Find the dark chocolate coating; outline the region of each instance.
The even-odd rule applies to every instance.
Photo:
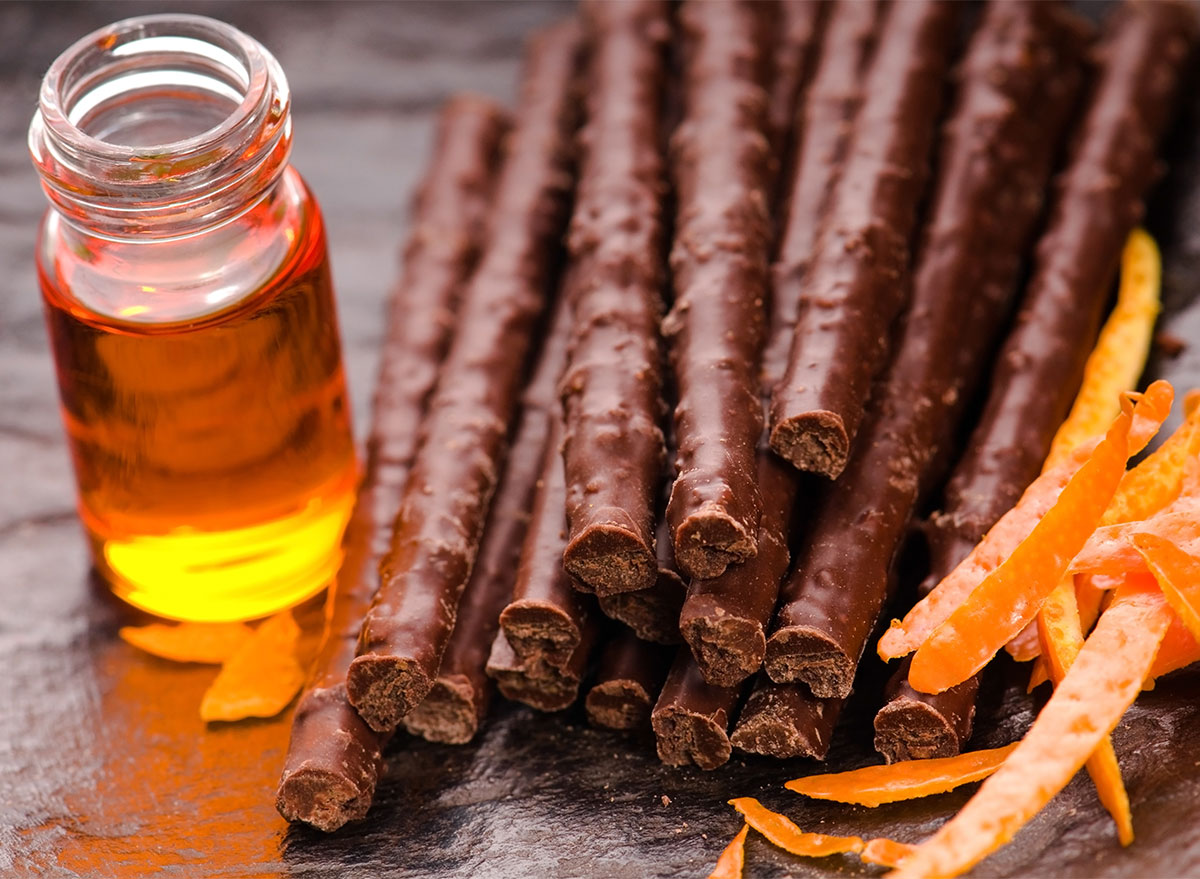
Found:
[[[568,367],[561,389],[565,415],[564,458],[566,470],[569,541],[563,563],[586,589],[600,595],[652,587],[657,575],[654,550],[654,509],[665,456],[662,433],[662,359],[659,338],[665,268],[663,199],[666,187],[659,133],[665,66],[665,47],[669,33],[666,3],[656,0],[611,3],[600,0],[582,5],[589,52],[586,105],[588,120],[580,136],[581,151],[578,187],[568,243],[571,263],[580,278]]]
[[[457,330],[431,398],[420,444],[393,531],[391,546],[380,567],[380,586],[362,627],[357,657],[350,667],[346,687],[352,703],[373,729],[388,731],[431,691],[455,622],[459,599],[471,572],[489,504],[500,472],[533,335],[550,286],[554,250],[564,224],[570,185],[570,144],[574,118],[572,86],[579,40],[573,22],[541,32],[532,39],[524,70],[520,106],[496,189],[488,240],[457,315]]]
[[[677,204],[671,266],[676,301],[663,323],[678,393],[674,416],[677,473],[667,509],[679,569],[691,578],[710,578],[755,554],[762,503],[756,479],[755,452],[763,424],[757,373],[764,333],[769,234],[766,190],[771,159],[766,137],[766,94],[763,84],[768,63],[759,5],[735,0],[685,3],[678,14],[684,39],[683,92],[685,114],[671,138],[671,164]]]
[[[1123,4],[1108,18],[1098,56],[1100,68],[1066,168],[1057,181],[1049,221],[1037,248],[1034,270],[1015,326],[1006,340],[996,365],[985,410],[946,489],[941,510],[926,524],[934,565],[926,589],[948,573],[1015,502],[1040,470],[1054,434],[1068,410],[1092,344],[1126,235],[1142,215],[1144,194],[1157,173],[1157,148],[1171,118],[1197,34],[1196,14],[1183,3],[1130,3]],[[968,736],[978,677],[939,695],[920,694],[895,682],[888,686],[907,701],[885,705],[893,730],[908,722],[900,712],[907,704],[915,734],[902,742],[899,733],[892,735],[884,755],[911,752],[923,746],[921,731],[929,729],[931,711],[956,730],[959,747]]]
[[[521,553],[511,600],[500,614],[499,621],[508,643],[520,661],[539,660],[560,669],[568,662],[579,644],[594,608],[594,601],[576,589],[562,562],[566,541],[565,501],[566,487],[560,446],[562,434],[561,417],[555,411],[542,463],[535,500]]]
[[[1079,20],[1052,3],[1000,2],[989,5],[959,71],[960,89],[943,137],[939,172],[915,274],[913,302],[893,363],[878,388],[846,470],[828,490],[800,549],[795,570],[785,584],[765,660],[766,672],[777,682],[805,681],[819,697],[847,697],[869,634],[883,611],[891,567],[921,494],[930,484],[939,451],[952,441],[968,400],[983,377],[1000,328],[1010,308],[1022,255],[1031,241],[1060,136],[1065,128],[1081,82],[1080,63],[1087,33]]]
[[[688,588],[676,569],[667,520],[661,518],[656,535],[656,552],[658,564],[658,574],[655,584],[648,589],[617,593],[597,597],[599,606],[605,615],[626,625],[641,639],[662,644],[679,644],[682,639],[679,628],[680,614]]]
[[[605,645],[601,655],[595,680],[585,698],[585,707],[589,720],[593,725],[620,730],[649,728],[650,713],[670,667],[672,654],[668,648],[642,640],[627,629],[623,629]]]
[[[706,683],[688,648],[679,648],[651,715],[651,723],[656,737],[658,757],[667,765],[678,766],[693,764],[711,771],[727,762],[731,753],[728,729],[740,697],[741,688],[723,688]]]
[[[808,292],[798,318],[787,371],[772,396],[770,447],[796,467],[835,477],[841,473],[862,420],[871,380],[887,360],[892,323],[906,302],[909,253],[935,135],[935,125],[956,31],[957,4],[928,0],[913,0],[888,6],[878,47],[867,74],[863,99],[847,149],[845,165],[834,190],[804,282]]]
[[[834,729],[845,703],[845,699],[833,698],[824,699],[813,696],[803,685],[774,683],[764,675],[759,675],[731,736],[732,745],[741,751],[779,758],[808,757],[822,761],[827,754]]]
[[[568,662],[561,667],[548,664],[538,656],[523,662],[512,649],[502,631],[497,632],[487,664],[487,674],[495,680],[500,691],[508,699],[521,702],[541,711],[557,711],[569,707],[577,699],[580,685],[598,635],[594,622],[585,627],[583,638]]]
[[[413,207],[413,231],[405,252],[403,279],[390,293],[388,326],[374,406],[364,482],[343,541],[345,555],[332,592],[327,634],[316,658],[308,686],[293,717],[291,738],[277,794],[276,806],[283,817],[330,831],[367,814],[382,765],[381,750],[388,736],[370,730],[350,705],[345,690],[346,671],[354,657],[358,632],[377,583],[377,564],[386,548],[416,442],[417,429],[451,333],[448,319],[483,242],[483,220],[495,176],[497,150],[506,122],[503,110],[483,98],[459,97],[448,102],[440,115],[434,157]]]
[[[862,72],[874,40],[880,3],[838,3],[831,11],[822,46],[819,67],[806,96],[800,135],[791,164],[796,169],[790,188],[785,226],[778,261],[775,265],[769,337],[762,366],[762,392],[766,399],[785,371],[801,295],[803,270],[811,255],[818,219],[825,208],[830,187],[836,178],[850,123],[860,100]],[[760,669],[765,652],[767,627],[790,561],[788,545],[793,510],[802,477],[773,454],[760,439],[757,480],[763,503],[756,556],[714,578],[693,581],[679,619],[681,631],[708,682],[731,687]]]
[[[455,625],[442,660],[437,679],[429,695],[400,721],[406,730],[429,740],[454,744],[469,742],[484,719],[490,699],[492,684],[484,671],[500,613],[511,597],[522,544],[529,522],[529,515],[549,438],[549,424],[560,416],[556,388],[565,360],[566,338],[569,331],[570,309],[568,300],[569,281],[562,282],[553,320],[542,345],[536,369],[522,396],[521,418],[488,517],[476,562],[460,603]]]
[[[777,20],[771,23],[776,28],[768,93],[768,126],[772,156],[779,157],[786,156],[793,131],[801,96],[811,76],[823,21],[828,5],[820,0],[782,0],[778,7]],[[774,170],[777,177],[783,169],[777,166]]]
[[[936,702],[925,701],[929,696],[913,689],[907,682],[907,674],[911,659],[906,656],[901,666],[890,680],[885,692],[886,701],[874,718],[874,747],[890,763],[904,760],[949,757],[960,753],[971,733],[979,681],[978,674],[939,694]]]

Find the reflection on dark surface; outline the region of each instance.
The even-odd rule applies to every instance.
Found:
[[[479,742],[465,747],[435,746],[403,736],[394,741],[386,777],[369,820],[331,835],[286,826],[272,805],[289,719],[204,727],[197,706],[216,668],[171,664],[142,654],[117,639],[119,625],[142,621],[89,583],[85,546],[72,512],[73,490],[32,266],[33,236],[44,203],[24,154],[24,135],[40,74],[59,51],[92,28],[146,7],[125,4],[63,5],[0,2],[0,187],[0,267],[9,283],[0,297],[0,696],[0,876],[195,877],[617,877],[704,875],[740,824],[725,800],[747,794],[791,815],[805,829],[920,840],[972,794],[971,787],[918,802],[867,809],[805,802],[781,789],[784,780],[816,769],[812,762],[738,758],[714,773],[663,768],[648,741],[588,729],[577,712],[549,718],[520,707],[497,706]],[[509,99],[522,33],[562,11],[555,5],[294,4],[166,4],[210,13],[249,30],[278,54],[296,94],[296,161],[326,208],[356,418],[363,427],[374,369],[382,296],[391,278],[404,201],[425,159],[432,110],[450,90],[467,87]],[[1082,774],[1011,845],[977,869],[978,876],[1200,876],[1200,699],[1200,670],[1164,680],[1130,710],[1114,737],[1132,802],[1138,842],[1123,851],[1088,779]],[[1200,281],[1200,143],[1193,130],[1176,152],[1189,166],[1176,167],[1150,220],[1167,247],[1168,326],[1191,345],[1158,368],[1182,386],[1200,384],[1200,305],[1192,304]],[[1035,710],[1016,680],[991,680],[975,746],[1011,742],[1025,730]],[[800,861],[752,837],[746,852],[752,877],[881,875],[849,858]],[[841,769],[877,762],[864,731],[873,706],[859,698],[848,709],[828,765]]]

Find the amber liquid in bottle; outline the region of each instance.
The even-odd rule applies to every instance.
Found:
[[[98,567],[122,599],[166,618],[215,621],[256,617],[299,602],[328,584],[340,561],[339,541],[353,502],[357,475],[324,234],[319,214],[314,208],[298,223],[288,258],[260,288],[221,311],[172,322],[139,322],[153,296],[119,311],[128,321],[91,310],[70,292],[70,282],[39,268],[50,336],[54,347],[63,412],[79,487],[79,508]],[[87,257],[92,264],[108,258],[103,248]],[[254,247],[252,222],[244,245]]]

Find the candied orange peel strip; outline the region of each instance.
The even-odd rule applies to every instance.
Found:
[[[1015,744],[999,748],[965,752],[952,757],[909,760],[885,765],[871,766],[851,771],[798,778],[784,783],[787,789],[811,798],[830,800],[872,807],[946,792],[964,784],[981,780],[992,774],[1015,748]]]
[[[132,646],[160,658],[187,663],[220,664],[229,659],[253,634],[253,630],[242,622],[220,623],[195,623],[185,622],[177,624],[155,623],[137,627],[122,627],[119,631],[119,636]]]
[[[266,619],[223,666],[217,677],[203,696],[200,712],[204,721],[235,721],[250,717],[273,717],[285,708],[301,689],[304,681],[304,671],[297,659],[296,654],[300,631],[290,611],[285,611]]]
[[[1168,382],[1154,382],[1139,399],[1130,424],[1129,412],[1123,411],[1104,440],[1085,443],[1062,465],[1045,472],[1027,488],[1017,505],[1001,518],[969,555],[901,620],[895,620],[879,640],[878,653],[885,660],[901,657],[915,650],[967,600],[978,587],[1005,565],[1035,561],[1028,548],[1018,551],[1040,527],[1042,533],[1033,549],[1044,541],[1064,552],[1069,546],[1058,539],[1060,526],[1067,525],[1070,537],[1088,536],[1097,523],[1082,523],[1061,511],[1052,515],[1053,510],[1061,507],[1064,494],[1088,510],[1102,503],[1106,507],[1124,471],[1127,457],[1141,450],[1165,420],[1173,398],[1173,390]],[[1013,629],[1006,641],[1031,620],[1030,616]],[[1052,516],[1050,527],[1042,525],[1047,516]],[[1067,562],[1078,550],[1078,546],[1067,556]],[[1053,576],[1056,584],[1060,572]],[[1007,581],[1011,570],[1004,574]]]
[[[892,867],[896,867],[915,850],[916,846],[885,838],[875,838],[866,842],[860,857],[866,863]]]
[[[1155,382],[1130,411],[1129,397],[1123,398],[1122,411],[1102,441],[1095,445],[1045,514],[996,569],[987,575],[953,611],[931,632],[914,654],[908,680],[915,689],[937,694],[979,672],[1002,647],[1034,619],[1042,603],[1059,582],[1072,560],[1094,531],[1122,477],[1128,457],[1154,433],[1148,427],[1160,425],[1168,413],[1173,392],[1168,382]],[[1139,435],[1136,441],[1130,437],[1136,423]]]
[[[740,830],[723,851],[708,879],[742,879],[745,859],[744,845],[750,826],[744,823]]]
[[[1185,552],[1170,541],[1153,534],[1141,533],[1132,536],[1135,546],[1144,558],[1166,600],[1195,639],[1200,639],[1200,559]]]
[[[1081,386],[1067,419],[1055,434],[1047,460],[1046,469],[1056,466],[1068,457],[1073,450],[1092,437],[1101,434],[1116,415],[1116,401],[1122,392],[1134,389],[1143,371],[1150,350],[1154,326],[1161,307],[1161,259],[1154,239],[1141,228],[1130,233],[1123,248],[1119,287],[1116,305],[1106,321],[1087,361]]]
[[[1166,634],[1160,646],[1143,689],[1153,689],[1157,678],[1191,665],[1200,661],[1200,640],[1194,638],[1177,615],[1173,615]]]
[[[957,876],[1009,841],[1076,773],[1137,697],[1170,621],[1170,609],[1157,589],[1125,586],[1102,616],[1073,664],[1022,741],[996,773],[986,780],[972,799],[930,839],[918,846],[887,879],[934,879]]]
[[[795,855],[809,857],[823,857],[835,854],[860,852],[865,844],[860,837],[844,837],[804,832],[785,816],[765,808],[754,798],[744,797],[728,800],[730,804],[742,814],[747,824],[773,844]]]

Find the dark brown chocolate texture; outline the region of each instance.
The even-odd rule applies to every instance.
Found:
[[[457,744],[472,739],[486,715],[493,685],[484,671],[501,612],[511,597],[519,558],[549,439],[549,425],[560,416],[556,387],[564,364],[570,313],[568,297],[570,281],[560,283],[559,298],[533,375],[523,394],[520,420],[489,515],[473,570],[460,602],[458,615],[432,691],[400,721],[407,730],[429,740]]]
[[[666,764],[676,766],[694,764],[703,769],[712,770],[726,763],[731,753],[728,730],[740,696],[740,688],[723,688],[706,683],[688,648],[680,648],[652,711],[651,720],[656,739],[658,756]]]
[[[776,177],[789,165],[777,159],[785,155],[792,138],[799,100],[812,74],[823,22],[830,5],[816,0],[781,0],[774,21],[769,22],[775,30],[768,95],[768,128],[772,155],[777,157],[773,170]]]
[[[605,615],[626,625],[644,640],[662,644],[678,644],[682,640],[679,628],[680,614],[688,588],[676,569],[668,525],[664,517],[659,523],[656,535],[657,577],[654,585],[645,589],[599,596],[598,605]]]
[[[574,588],[562,561],[566,540],[565,503],[566,487],[560,448],[562,429],[559,413],[554,412],[529,525],[521,553],[511,600],[500,615],[500,624],[509,645],[521,661],[539,660],[561,668],[570,658],[580,643],[595,611],[594,599]]]
[[[666,647],[641,640],[627,629],[623,629],[609,641],[602,651],[595,679],[585,698],[585,707],[590,722],[594,725],[620,730],[630,730],[649,727],[650,713],[671,665],[671,651]]]
[[[863,68],[874,41],[880,4],[866,2],[837,4],[830,12],[817,70],[805,98],[794,155],[789,164],[795,169],[788,195],[783,236],[774,275],[768,343],[762,366],[761,389],[765,400],[784,373],[802,292],[802,272],[811,255],[817,222],[827,203],[829,190],[837,174],[851,118],[859,102]],[[707,681],[723,686],[733,686],[760,669],[766,648],[766,633],[789,562],[788,539],[794,507],[802,476],[771,453],[763,436],[758,449],[757,480],[763,502],[756,556],[714,578],[693,580],[678,623]]]
[[[346,679],[350,701],[373,729],[388,731],[431,691],[455,621],[459,599],[471,572],[489,503],[498,478],[534,332],[550,286],[554,250],[564,225],[570,184],[570,147],[574,115],[573,86],[578,38],[573,22],[544,31],[532,39],[524,70],[520,105],[496,188],[488,240],[457,315],[457,331],[438,378],[393,533],[391,547],[380,568],[380,586],[362,627],[358,652]]]
[[[905,304],[910,247],[925,183],[936,121],[953,44],[958,6],[936,0],[914,0],[888,5],[879,46],[868,70],[863,99],[847,148],[845,164],[819,231],[818,243],[804,277],[808,293],[798,318],[787,371],[772,395],[771,448],[795,466],[836,478],[844,467],[862,418],[872,379],[886,361],[892,322]]]
[[[598,1],[582,5],[588,48],[586,109],[588,120],[582,132],[579,178],[568,243],[571,263],[580,280],[575,299],[575,324],[562,392],[565,416],[564,453],[569,541],[563,562],[584,588],[600,595],[650,588],[658,575],[654,549],[654,510],[664,458],[662,431],[662,359],[659,336],[665,273],[663,216],[664,160],[658,140],[669,28],[666,3],[654,0],[614,3]]]
[[[756,479],[755,450],[763,425],[757,373],[764,333],[769,234],[766,191],[770,156],[766,135],[765,46],[760,5],[727,0],[684,4],[679,13],[684,50],[682,81],[684,116],[671,138],[671,163],[677,206],[671,264],[676,301],[663,323],[678,394],[674,415],[677,472],[667,509],[678,568],[691,578],[716,577],[729,565],[754,556],[762,504]]]
[[[448,101],[440,116],[433,161],[413,205],[413,229],[405,252],[403,280],[393,288],[389,303],[388,329],[375,399],[364,483],[343,542],[345,556],[332,592],[328,630],[315,662],[312,677],[293,718],[291,739],[277,794],[276,806],[284,817],[330,831],[364,816],[370,806],[382,764],[381,751],[387,737],[370,729],[350,706],[345,693],[345,674],[354,657],[358,632],[377,583],[377,564],[386,547],[415,446],[418,427],[450,336],[449,316],[480,250],[505,118],[499,107],[482,98],[462,97]]]
[[[827,754],[834,729],[846,700],[833,698],[825,699],[815,697],[803,685],[774,683],[764,675],[759,675],[731,736],[731,742],[738,750],[783,759],[804,756],[822,761]]]
[[[546,662],[542,655],[523,660],[513,651],[502,631],[497,632],[487,664],[487,674],[495,680],[500,691],[508,699],[521,702],[538,710],[550,712],[565,709],[574,703],[578,696],[580,685],[599,634],[596,625],[588,625],[584,630],[584,637],[565,663],[557,665]]]
[[[950,571],[1013,504],[1037,474],[1076,391],[1112,284],[1123,241],[1142,215],[1144,194],[1158,173],[1157,150],[1173,114],[1196,41],[1196,12],[1183,3],[1129,3],[1122,4],[1108,19],[1097,55],[1099,70],[1065,170],[1056,181],[1049,219],[1036,251],[1034,268],[1015,324],[998,356],[985,409],[945,490],[942,507],[927,524],[934,564],[927,588]],[[914,730],[929,726],[928,712],[937,712],[951,728],[966,724],[967,733],[942,738],[946,753],[967,736],[978,678],[934,697],[892,685],[908,703]],[[917,734],[900,741],[902,703],[892,702],[886,708],[893,733],[885,743],[885,755],[899,755],[924,746]]]
[[[952,440],[968,400],[981,380],[1012,301],[1021,259],[1031,241],[1056,150],[1078,92],[1087,31],[1075,17],[1051,3],[998,3],[989,5],[958,72],[959,91],[944,132],[932,206],[916,265],[913,300],[892,365],[876,390],[857,443],[842,477],[829,487],[798,552],[796,569],[784,586],[765,660],[766,672],[777,682],[805,682],[818,697],[847,697],[868,638],[884,609],[892,566],[919,498],[933,480],[939,455]]]

